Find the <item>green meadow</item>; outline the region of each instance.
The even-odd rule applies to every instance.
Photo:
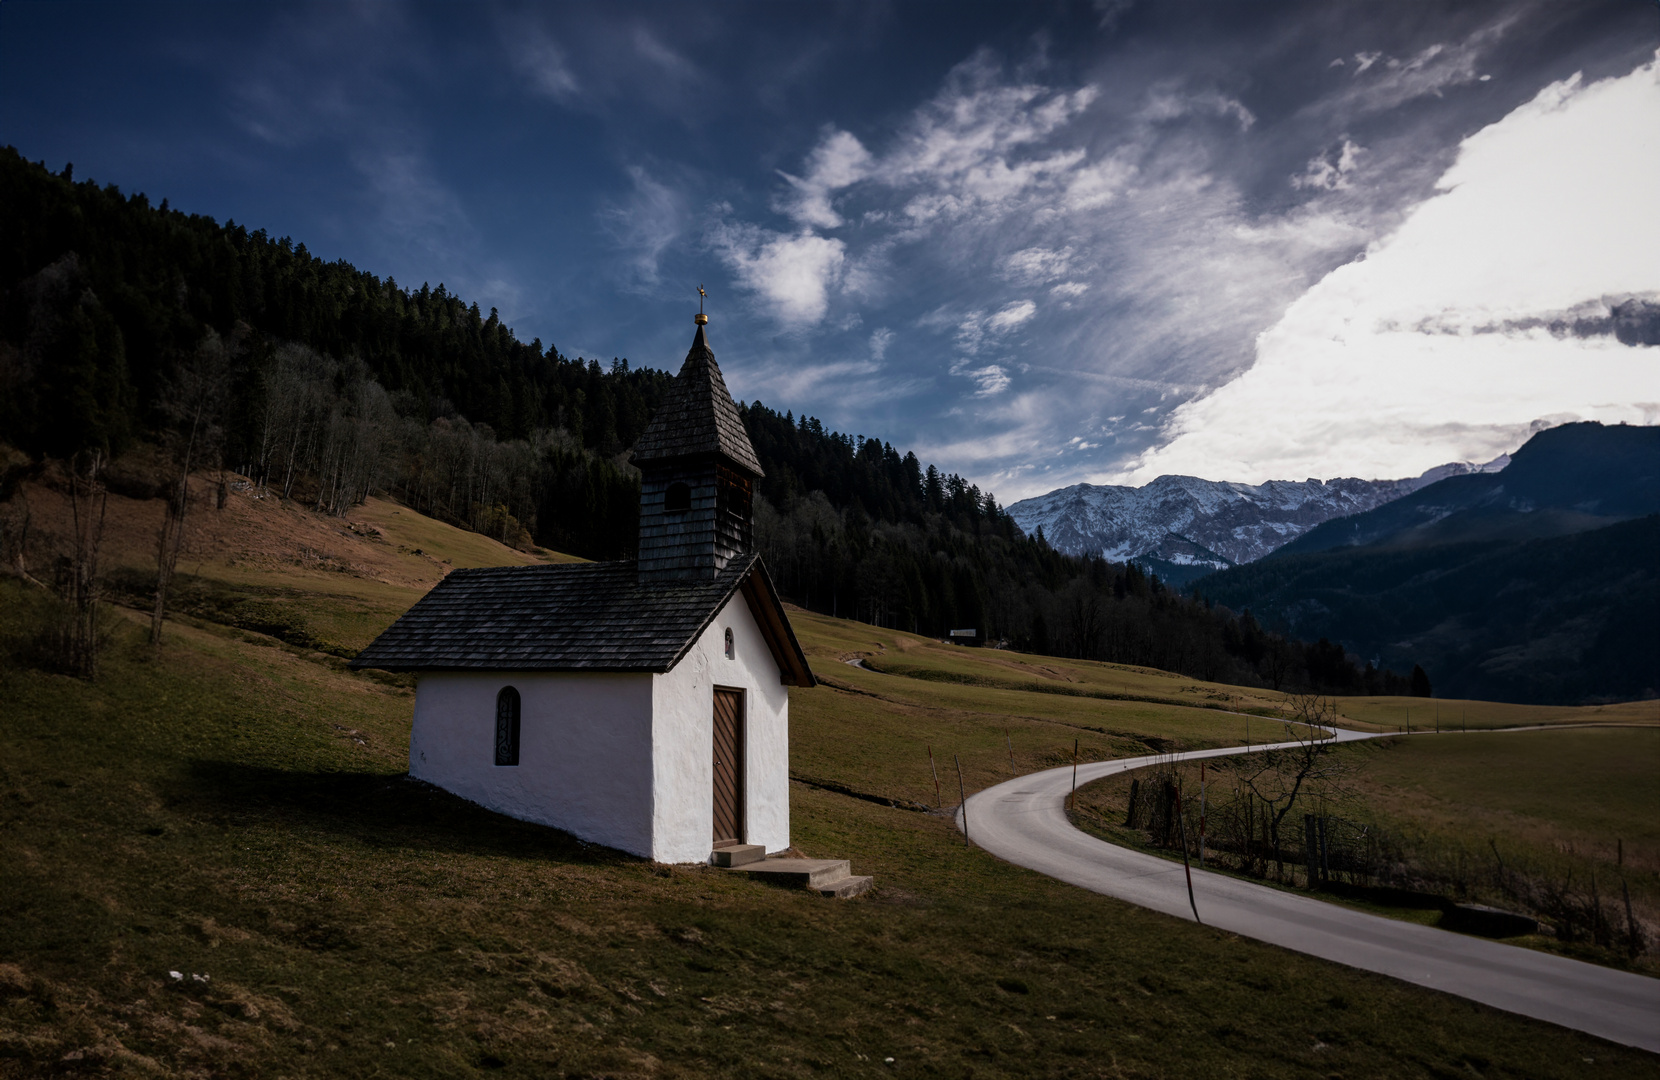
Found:
[[[1382,831],[1403,859],[1400,886],[1411,891],[1514,908],[1523,894],[1548,904],[1553,894],[1565,895],[1579,908],[1603,901],[1610,941],[1592,942],[1581,923],[1578,941],[1545,932],[1515,939],[1516,944],[1652,974],[1660,972],[1652,930],[1660,917],[1660,725],[1577,725],[1573,727],[1415,734],[1344,745],[1336,751],[1339,767],[1328,783],[1310,791],[1289,820],[1287,843],[1298,845],[1303,812],[1331,814]],[[1103,838],[1179,860],[1179,852],[1152,848],[1145,833],[1125,828],[1131,784],[1149,770],[1136,770],[1087,785],[1080,791],[1074,819],[1080,827]],[[1425,895],[1400,896],[1385,890],[1362,889],[1328,895],[1329,899],[1396,918],[1434,924],[1441,914]],[[1239,786],[1226,765],[1208,768],[1213,815],[1233,799]],[[1628,955],[1626,897],[1635,918],[1650,928],[1647,952]],[[1197,764],[1179,768],[1188,795],[1200,790]]]
[[[489,813],[405,777],[413,681],[347,669],[337,652],[360,646],[430,585],[422,559],[462,564],[476,539],[381,503],[376,538],[341,536],[332,569],[277,555],[203,558],[184,584],[200,594],[173,622],[159,655],[145,642],[142,616],[118,608],[100,675],[89,683],[42,669],[32,658],[46,598],[22,583],[0,587],[0,1076],[812,1076],[1343,1077],[1660,1075],[1660,1059],[1551,1026],[1142,911],[1005,864],[966,844],[936,804],[930,747],[948,808],[960,783],[970,792],[1027,770],[1093,758],[1222,744],[1277,726],[1278,694],[1204,684],[1149,670],[962,648],[798,612],[795,626],[824,685],[792,692],[792,838],[803,854],[849,858],[877,887],[848,903],[770,887],[710,868],[657,865]],[[1415,776],[1488,809],[1495,827],[1524,818],[1602,836],[1610,822],[1508,797],[1466,763],[1416,763],[1417,740],[1396,740],[1385,788]],[[236,614],[249,596],[285,604],[281,626]],[[539,559],[498,546],[469,555],[503,562]],[[1600,810],[1622,821],[1641,801]]]

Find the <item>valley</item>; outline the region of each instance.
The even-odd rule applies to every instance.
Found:
[[[769,1075],[1094,1074],[1108,1060],[1125,1076],[1222,1069],[1245,1053],[1279,1076],[1493,1069],[1524,1075],[1577,1075],[1586,1057],[1628,1076],[1654,1073],[1654,1059],[1549,1026],[1140,911],[1005,864],[964,843],[948,817],[958,760],[969,793],[1023,771],[1085,759],[1226,744],[1273,722],[1284,697],[1145,669],[973,649],[805,612],[793,616],[823,685],[792,693],[792,813],[796,847],[808,855],[851,859],[878,887],[847,904],[765,887],[704,867],[661,867],[487,813],[403,778],[412,696],[408,677],[348,673],[341,658],[300,635],[353,648],[420,594],[440,563],[513,563],[535,558],[376,500],[342,520],[290,507],[237,507],[234,494],[225,513],[247,515],[192,559],[186,585],[207,595],[267,589],[292,612],[286,635],[180,613],[158,657],[144,641],[140,614],[119,609],[101,674],[91,683],[39,670],[29,659],[46,593],[16,581],[4,582],[1,756],[4,932],[0,939],[0,1074],[28,1075],[52,1066],[161,1075],[392,1072],[402,1075],[707,1075],[764,1068]],[[1395,702],[1343,701],[1356,724],[1389,724]],[[1640,705],[1554,711],[1553,719],[1644,718]],[[1481,704],[1493,724],[1540,718],[1542,711]],[[114,563],[141,566],[144,553],[112,542]],[[299,549],[327,550],[344,569],[321,569]],[[927,754],[931,747],[943,786],[936,800]],[[1040,686],[1114,695],[1033,692]]]

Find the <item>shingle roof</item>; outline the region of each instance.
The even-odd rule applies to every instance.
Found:
[[[635,561],[454,570],[353,660],[350,666],[394,671],[509,670],[664,672],[675,666],[734,593],[743,590],[788,684],[813,686],[813,677],[758,555],[738,559],[707,581],[655,581],[641,585]]]
[[[706,338],[703,326],[699,325],[691,348],[680,371],[645,432],[640,437],[633,450],[632,463],[685,458],[712,453],[721,453],[758,478],[763,472]]]

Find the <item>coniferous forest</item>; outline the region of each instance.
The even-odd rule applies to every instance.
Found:
[[[339,514],[372,493],[387,492],[422,512],[524,547],[540,545],[593,558],[628,557],[637,529],[638,476],[627,459],[673,373],[563,354],[551,344],[521,342],[497,315],[427,282],[415,289],[309,253],[303,245],[228,221],[223,224],[25,160],[5,147],[0,164],[0,440],[28,457],[0,490],[48,460],[99,454],[128,493],[167,497],[167,463],[233,470],[264,489],[322,512]],[[1251,617],[1172,590],[1134,566],[1063,555],[1020,530],[989,493],[879,441],[825,430],[819,419],[739,403],[765,475],[756,498],[757,540],[782,593],[812,610],[936,636],[961,627],[1028,651],[1154,666],[1204,679],[1335,692],[1428,693],[1428,676],[1375,671],[1326,640],[1307,644],[1263,628]]]

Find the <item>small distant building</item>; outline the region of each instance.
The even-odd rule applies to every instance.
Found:
[[[351,666],[418,674],[409,773],[502,814],[567,830],[582,838],[663,862],[704,862],[716,848],[750,843],[774,852],[789,847],[788,687],[814,685],[814,677],[753,541],[753,483],[764,475],[706,338],[703,315],[679,375],[633,453],[642,481],[638,560],[453,571],[357,657]]]

